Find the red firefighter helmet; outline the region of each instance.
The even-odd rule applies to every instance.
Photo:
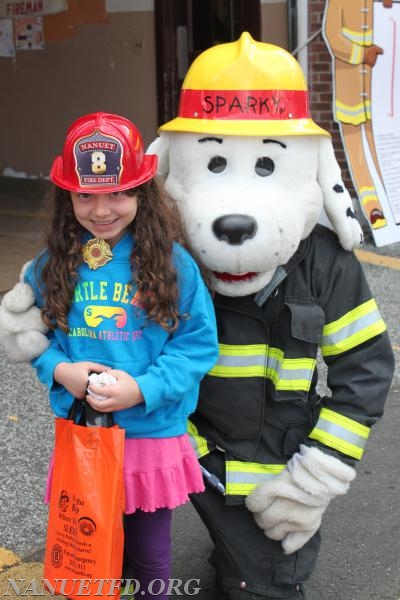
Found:
[[[126,118],[108,113],[99,112],[83,116],[76,120],[69,128],[65,142],[62,156],[58,156],[53,163],[50,174],[51,181],[60,187],[74,192],[93,193],[106,193],[120,191],[133,188],[149,180],[156,174],[157,166],[157,155],[145,155],[141,136],[135,125]]]

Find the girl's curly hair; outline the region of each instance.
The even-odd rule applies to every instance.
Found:
[[[135,244],[130,258],[132,275],[140,294],[140,301],[149,318],[169,332],[174,331],[184,316],[179,314],[177,274],[172,258],[173,241],[178,242],[188,250],[188,245],[184,229],[176,204],[162,189],[155,178],[125,193],[137,196],[138,206],[136,217],[127,229],[135,239]],[[59,327],[65,332],[69,331],[67,317],[72,302],[74,290],[78,280],[78,269],[83,261],[82,252],[82,241],[85,230],[75,218],[70,193],[66,190],[54,186],[46,210],[49,220],[45,241],[47,251],[45,264],[38,260],[36,275],[44,300],[42,311],[42,318],[45,324],[52,329]]]

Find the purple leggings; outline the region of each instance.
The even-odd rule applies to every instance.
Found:
[[[140,584],[140,590],[136,597],[146,600],[154,599],[155,595],[159,600],[169,598],[166,594],[168,590],[169,579],[171,575],[171,526],[172,510],[164,508],[151,512],[145,512],[138,510],[134,513],[125,515],[125,546],[133,576]]]

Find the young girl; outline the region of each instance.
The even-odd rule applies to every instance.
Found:
[[[33,362],[40,380],[48,386],[51,406],[56,416],[65,418],[75,398],[85,399],[95,410],[113,414],[114,420],[126,433],[124,474],[126,492],[125,547],[143,599],[151,598],[158,586],[149,583],[160,579],[160,590],[167,591],[171,559],[170,531],[171,509],[187,501],[188,494],[204,490],[200,469],[186,433],[187,419],[196,407],[199,381],[214,364],[218,353],[215,321],[211,299],[194,261],[182,245],[184,238],[178,215],[172,204],[161,192],[155,180],[157,156],[144,154],[141,136],[135,126],[123,117],[97,112],[78,119],[68,130],[62,156],[55,158],[50,177],[55,186],[52,201],[52,217],[44,249],[25,273],[25,281],[33,286],[43,320],[50,329],[48,349]],[[99,401],[86,392],[90,371],[100,372],[105,370],[116,379],[115,385],[89,385],[89,392],[106,397]]]

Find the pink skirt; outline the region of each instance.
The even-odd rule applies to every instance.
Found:
[[[124,474],[126,501],[125,513],[132,513],[139,509],[148,512],[152,512],[159,508],[168,508],[172,509],[187,502],[189,493],[198,493],[204,491],[204,484],[199,464],[187,434],[170,438],[125,439]],[[50,460],[44,502],[49,503],[54,459],[52,454]]]

